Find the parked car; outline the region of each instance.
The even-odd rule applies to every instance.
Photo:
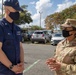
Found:
[[[38,30],[34,31],[34,33],[32,34],[31,41],[32,43],[37,42],[41,42],[45,43],[49,41],[50,41],[50,39],[47,33],[47,31],[39,30]]]
[[[30,31],[32,30],[28,31],[28,40],[31,40],[31,37],[34,31]]]
[[[62,33],[57,33],[53,34],[53,35],[51,39],[51,44],[53,45],[57,45],[60,41],[64,39],[64,36],[63,38]]]
[[[53,30],[47,30],[50,40],[51,40],[53,32],[51,31]]]
[[[22,38],[22,42],[25,42],[25,40],[28,40],[28,36],[27,32],[22,32],[21,34]]]

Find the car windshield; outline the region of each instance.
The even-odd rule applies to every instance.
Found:
[[[55,34],[54,37],[61,37],[63,35],[59,34]]]
[[[45,35],[46,34],[49,33],[47,31],[43,31]]]

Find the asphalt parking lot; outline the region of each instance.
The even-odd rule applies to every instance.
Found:
[[[25,56],[25,70],[23,72],[24,75],[54,75],[54,72],[51,71],[46,64],[46,60],[51,57],[53,57],[54,54],[55,46],[49,45],[51,44],[47,45],[49,44],[37,44],[27,43],[23,43],[24,52]]]

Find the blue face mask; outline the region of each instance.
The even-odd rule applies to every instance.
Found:
[[[9,15],[12,20],[19,20],[20,15],[19,12],[10,12],[10,14]]]

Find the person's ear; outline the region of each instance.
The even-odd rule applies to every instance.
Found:
[[[6,11],[9,16],[10,12],[10,11],[7,9]]]
[[[76,32],[72,31],[73,32],[69,32],[70,35],[76,36]]]
[[[68,33],[71,35],[74,33],[70,32]]]
[[[76,35],[76,30],[75,32],[75,37]]]
[[[9,16],[10,11],[8,9],[6,5],[5,7],[5,11]]]
[[[76,37],[76,30],[74,33],[74,37]]]

